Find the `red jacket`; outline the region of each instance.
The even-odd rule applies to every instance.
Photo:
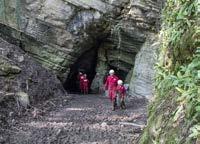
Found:
[[[81,75],[79,80],[81,81],[79,82],[83,82],[84,78],[83,74],[82,77]]]
[[[89,86],[89,81],[86,77],[83,81],[83,86],[86,88],[90,87]]]
[[[124,86],[122,85],[118,85],[116,91],[117,89],[118,94],[119,92],[120,97],[125,97],[126,90]]]
[[[117,81],[120,79],[115,75],[111,75],[107,77],[105,85],[105,88],[109,90],[115,90],[117,86]]]
[[[80,82],[80,89],[83,89],[83,85],[84,77],[83,75],[81,76],[80,76],[79,82],[80,80],[79,84]]]

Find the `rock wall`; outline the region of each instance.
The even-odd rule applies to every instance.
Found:
[[[100,75],[101,80],[107,74],[110,68],[115,69],[118,76],[130,85],[130,90],[129,94],[133,96],[144,96],[150,98],[153,94],[153,84],[154,70],[153,68],[156,61],[157,56],[158,44],[156,44],[156,34],[159,28],[159,21],[160,13],[163,2],[161,1],[158,2],[150,0],[139,1],[141,0],[133,1],[135,0],[130,0],[125,6],[117,20],[115,20],[111,27],[112,34],[107,39],[100,47],[98,58],[97,71]],[[95,84],[94,88],[98,86]]]
[[[0,30],[2,35],[0,36],[11,38],[21,44],[22,48],[37,60],[44,66],[51,69],[60,74],[68,73],[70,65],[74,63],[79,56],[85,51],[91,48],[94,44],[99,36],[103,37],[104,31],[107,26],[106,22],[103,17],[104,14],[109,12],[114,8],[107,3],[96,0],[89,1],[79,0],[80,1],[63,0],[0,0],[1,9],[0,14],[0,20],[1,26]]]
[[[140,78],[137,73],[140,73],[140,64],[135,62],[135,60],[140,62],[141,57],[137,56],[137,53],[142,53],[148,57],[142,56],[143,62],[148,62],[148,58],[153,59],[154,55],[148,54],[148,52],[155,53],[153,48],[149,51],[140,52],[141,49],[151,33],[151,37],[157,33],[157,22],[159,17],[160,7],[161,3],[153,0],[125,0],[121,1],[113,0],[78,0],[76,1],[70,0],[0,0],[0,36],[20,46],[23,50],[27,52],[45,67],[50,69],[57,73],[57,74],[64,83],[70,71],[70,67],[75,63],[82,54],[92,48],[99,48],[98,55],[96,72],[99,73],[98,80],[94,80],[93,89],[99,85],[98,83],[99,79],[103,84],[103,79],[107,73],[108,69],[112,68],[116,70],[119,76],[128,83],[132,80],[130,89],[134,89],[136,85],[140,85],[141,81],[148,82],[148,87],[146,90],[144,83],[144,89],[138,89],[137,94],[144,96],[148,96],[141,91],[148,90],[152,83],[152,75],[153,71],[151,68],[149,73],[141,73]],[[132,75],[138,80],[132,79]],[[97,42],[100,46],[95,46]],[[146,49],[151,49],[151,47],[146,47]],[[131,92],[131,94],[136,94],[135,92]],[[148,64],[154,64],[152,62]]]
[[[139,96],[144,96],[148,98],[150,98],[153,96],[154,88],[154,82],[153,84],[155,74],[154,69],[155,63],[157,62],[158,56],[159,42],[157,42],[158,37],[154,34],[149,34],[144,44],[141,49],[137,54],[135,59],[134,70],[132,73],[132,76],[130,80],[130,94],[136,96],[141,97]]]

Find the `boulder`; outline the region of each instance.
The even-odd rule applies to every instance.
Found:
[[[21,72],[21,68],[11,63],[9,60],[2,57],[0,57],[0,76],[5,76],[19,74]]]
[[[19,103],[19,104],[25,108],[27,108],[30,104],[29,95],[27,93],[23,92],[18,92],[14,95],[16,96]]]

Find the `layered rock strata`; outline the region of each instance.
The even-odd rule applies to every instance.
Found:
[[[92,48],[99,49],[98,53],[96,73],[100,73],[99,80],[103,83],[103,78],[109,68],[114,68],[123,80],[130,84],[130,80],[135,81],[132,77],[132,74],[142,82],[145,77],[144,88],[147,85],[152,85],[152,75],[147,74],[154,72],[142,73],[140,74],[145,76],[137,77],[138,75],[131,73],[139,73],[135,67],[135,65],[141,65],[134,62],[141,57],[136,56],[144,45],[149,36],[153,37],[156,32],[160,9],[160,3],[153,0],[125,0],[121,1],[113,0],[76,0],[78,1],[68,0],[0,0],[0,33],[2,37],[18,45],[26,52],[27,52],[45,67],[54,71],[60,78],[64,82],[70,73],[70,69],[74,63],[76,63],[80,56]],[[140,95],[145,96],[150,95],[151,92],[147,89],[149,94],[145,95],[140,92],[136,92]],[[148,63],[148,58],[142,55],[142,59]],[[150,55],[150,59],[153,59],[154,55]],[[134,85],[141,85],[136,81]],[[133,83],[130,88],[134,90]],[[145,49],[152,49],[149,46]],[[135,93],[131,92],[132,96]],[[153,61],[148,64],[154,63]]]

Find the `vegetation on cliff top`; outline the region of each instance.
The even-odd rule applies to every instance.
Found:
[[[163,12],[163,22],[161,34],[161,40],[162,42],[159,62],[156,67],[157,72],[156,83],[156,92],[155,101],[150,105],[149,110],[148,126],[145,130],[140,142],[145,144],[152,143],[158,144],[162,143],[169,144],[179,144],[195,142],[200,140],[200,4],[199,0],[167,0],[166,6]]]

